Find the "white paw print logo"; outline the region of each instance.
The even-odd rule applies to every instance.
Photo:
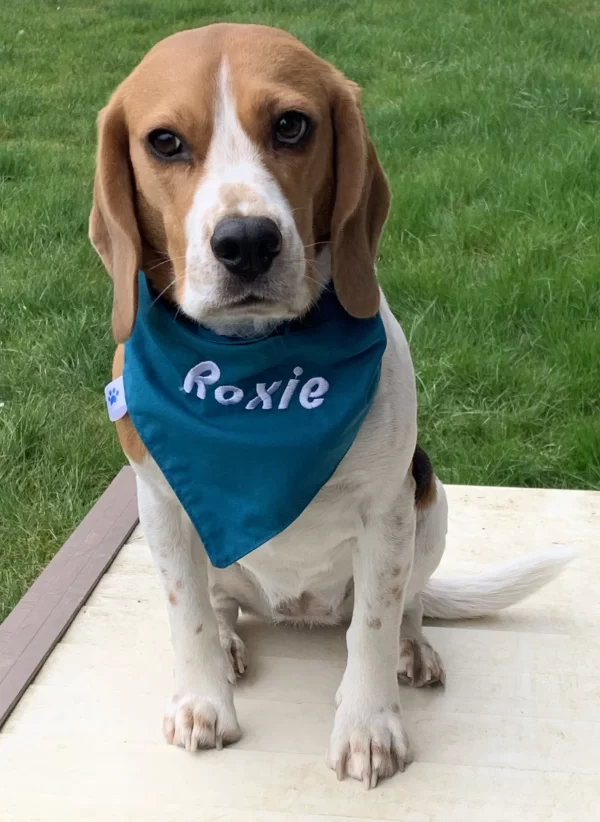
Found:
[[[125,390],[122,377],[121,377],[106,386],[104,394],[110,420],[115,421],[123,417],[127,410],[125,399]]]

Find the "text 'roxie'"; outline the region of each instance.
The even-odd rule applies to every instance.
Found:
[[[253,389],[251,398],[245,404],[245,410],[261,409],[266,410],[274,408],[285,411],[296,396],[301,407],[310,410],[321,406],[330,387],[328,381],[321,377],[310,378],[298,389],[303,371],[302,367],[294,367],[292,376],[281,393],[279,391],[283,384],[282,380],[273,381],[269,386],[266,382],[257,382]],[[207,395],[207,388],[214,386],[214,399],[223,406],[235,405],[246,399],[243,389],[234,385],[224,385],[216,386],[221,377],[221,371],[214,361],[203,361],[189,370],[184,380],[183,389],[189,395],[196,387],[196,396],[203,401]]]

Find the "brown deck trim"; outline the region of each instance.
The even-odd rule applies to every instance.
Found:
[[[111,484],[0,627],[0,728],[94,589],[138,522],[135,481],[132,468],[123,468]]]

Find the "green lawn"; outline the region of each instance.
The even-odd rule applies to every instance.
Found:
[[[385,288],[411,342],[420,388],[421,440],[431,454],[441,478],[449,482],[598,488],[600,484],[600,197],[600,4],[592,0],[285,0],[19,0],[0,9],[0,620],[4,617],[124,462],[102,402],[102,389],[110,373],[109,282],[86,238],[91,192],[96,114],[112,90],[154,42],[174,31],[222,19],[261,22],[285,27],[364,86],[367,118],[394,191],[393,209],[381,248],[380,275]]]

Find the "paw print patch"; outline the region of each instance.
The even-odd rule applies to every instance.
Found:
[[[127,412],[127,408],[125,398],[125,394],[123,378],[119,377],[107,385],[104,391],[110,421],[115,421],[122,418]]]

